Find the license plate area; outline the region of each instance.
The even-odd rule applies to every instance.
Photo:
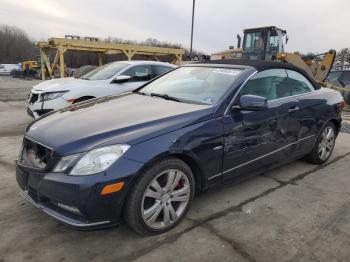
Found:
[[[38,190],[40,185],[41,179],[41,178],[40,174],[30,174],[29,173],[28,178],[27,186],[31,188],[36,191]]]
[[[25,190],[27,186],[28,174],[29,173],[24,172],[19,168],[17,166],[16,171],[16,179],[18,184],[22,190]]]
[[[18,183],[20,187],[23,191],[27,191],[30,196],[35,202],[39,202],[43,203],[48,201],[48,199],[38,193],[39,187],[44,175],[44,174],[29,172],[31,171],[22,170],[21,168],[17,167],[16,178]]]

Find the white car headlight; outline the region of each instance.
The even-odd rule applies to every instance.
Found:
[[[69,175],[89,175],[101,172],[105,170],[110,166],[124,154],[130,147],[129,145],[125,144],[119,144],[117,145],[107,146],[94,149],[86,153],[75,165],[71,171]]]
[[[61,91],[59,92],[53,92],[45,93],[41,95],[41,99],[39,100],[43,101],[46,101],[55,99],[60,97],[64,94],[68,92],[69,91]]]

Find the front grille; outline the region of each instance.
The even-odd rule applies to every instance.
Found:
[[[20,164],[37,169],[45,169],[50,160],[52,156],[53,151],[49,148],[38,143],[25,137],[23,141],[23,145],[20,160]]]
[[[29,101],[28,101],[30,104],[34,104],[38,99],[39,98],[39,94],[37,94],[31,93],[29,96]]]

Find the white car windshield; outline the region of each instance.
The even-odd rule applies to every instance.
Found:
[[[223,68],[203,67],[194,66],[192,67],[181,67],[163,76],[147,85],[137,92],[147,95],[156,96],[160,96],[166,99],[167,98],[184,102],[203,104],[215,104],[226,92],[232,85],[242,71],[239,69]]]
[[[116,74],[127,66],[127,64],[123,63],[110,63],[103,66],[99,67],[83,76],[81,79],[90,80],[106,80],[110,78],[114,75]]]

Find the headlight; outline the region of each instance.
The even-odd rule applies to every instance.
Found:
[[[73,155],[62,157],[58,163],[56,165],[53,171],[54,172],[62,172],[66,170],[79,155],[80,154],[75,154],[77,155]]]
[[[89,175],[101,172],[105,170],[117,160],[128,150],[130,146],[125,144],[118,144],[120,145],[115,145],[97,148],[92,150],[88,152],[77,162],[69,174],[73,175]]]
[[[67,92],[69,91],[61,91],[59,92],[51,92],[42,94],[41,97],[40,101],[43,101],[52,100],[60,97]]]

